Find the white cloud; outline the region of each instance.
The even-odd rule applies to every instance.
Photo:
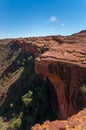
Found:
[[[62,22],[61,26],[65,26],[64,22],[63,24]]]
[[[50,18],[50,22],[54,22],[58,20],[57,19],[55,16],[51,16]]]

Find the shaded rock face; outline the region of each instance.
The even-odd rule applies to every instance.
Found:
[[[86,79],[86,69],[75,65],[71,65],[67,63],[55,62],[57,63],[53,62],[49,63],[47,61],[47,63],[43,61],[36,61],[36,71],[37,73],[41,73],[48,78],[53,85],[54,89],[55,87],[55,92],[57,96],[57,100],[53,100],[52,102],[53,104],[57,104],[56,102],[58,102],[58,104],[57,111],[59,108],[59,112],[58,113],[60,113],[58,118],[58,114],[57,114],[57,118],[64,119],[68,119],[66,118],[76,113],[84,107],[85,107],[86,103],[86,99],[85,101],[84,96],[82,97],[81,98],[79,94],[80,92],[80,86],[81,88],[84,83],[85,85]],[[56,111],[56,107],[54,111],[53,109],[54,113]],[[51,96],[52,94],[52,89],[51,91]],[[55,114],[56,116],[56,113]]]

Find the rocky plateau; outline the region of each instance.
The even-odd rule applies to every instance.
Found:
[[[34,54],[35,58],[35,72],[39,75],[41,75],[44,81],[47,82],[49,88],[51,108],[52,108],[53,114],[55,120],[53,121],[45,121],[43,125],[37,124],[32,127],[32,130],[85,130],[86,128],[86,30],[85,30],[78,33],[68,36],[60,36],[62,35],[54,36],[39,37],[25,38],[11,39],[6,42],[6,44],[3,44],[1,40],[0,43],[0,49],[5,49],[4,46],[8,46],[8,45],[13,43],[17,47],[21,47],[23,52],[30,52]],[[5,91],[4,90],[0,91],[0,105],[2,105],[5,101],[7,97],[6,94],[11,83],[8,83],[8,84]],[[1,78],[7,66],[4,66],[3,71],[1,67],[0,71]],[[8,62],[1,58],[1,65],[2,67],[3,61]],[[5,86],[5,84],[1,79],[1,83]],[[13,62],[12,60],[11,63]]]

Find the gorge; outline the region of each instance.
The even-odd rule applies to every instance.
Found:
[[[20,118],[20,111],[23,111],[23,117],[21,117],[23,122],[24,117],[26,122],[26,118],[24,115],[25,113],[27,116],[27,120],[32,121],[31,125],[29,129],[36,130],[65,130],[67,129],[82,130],[86,129],[85,122],[86,124],[86,108],[85,110],[86,104],[86,32],[85,30],[78,33],[74,34],[70,36],[62,36],[60,35],[56,36],[36,37],[26,38],[10,39],[0,40],[0,49],[1,53],[0,58],[1,58],[0,75],[0,110],[2,111],[1,116],[6,117],[7,121],[14,118],[13,114]],[[27,93],[27,91],[30,95],[29,103],[23,99]],[[28,120],[28,115],[34,113],[32,118],[32,116]],[[43,125],[34,125],[37,123],[41,123],[45,122]],[[22,105],[22,101],[27,104]],[[24,130],[24,126],[19,128]],[[38,96],[37,100],[35,102],[36,96]],[[38,111],[36,109],[37,108],[41,107]],[[51,122],[48,121],[46,122],[45,121],[50,119]],[[39,86],[36,89],[35,85]],[[21,102],[20,97],[23,97]],[[37,114],[36,117],[34,117],[34,114]],[[12,115],[8,113],[12,112]],[[57,121],[61,119],[63,121]],[[30,110],[28,114],[28,109]],[[30,91],[32,91],[33,95]],[[37,113],[35,112],[33,111],[37,111]],[[39,118],[43,118],[42,120]],[[33,102],[34,99],[34,104]],[[41,115],[40,113],[41,110]],[[43,111],[43,116],[42,114]]]

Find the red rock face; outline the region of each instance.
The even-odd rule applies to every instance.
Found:
[[[32,37],[34,38],[21,38],[13,40],[13,43],[17,44],[21,46],[23,51],[25,52],[29,52],[34,53],[35,57],[37,57],[41,54],[45,52],[47,50],[48,50],[47,44],[45,40],[43,39],[45,38],[38,37],[40,38],[36,38]]]
[[[28,52],[27,51],[34,53],[35,56],[38,56],[39,54],[37,49],[37,45],[35,44],[32,45],[32,43],[29,39],[25,39],[21,38],[23,39],[18,39],[13,41],[14,43],[19,44],[22,48],[24,52]]]
[[[48,78],[53,85],[54,88],[57,96],[57,100],[59,109],[59,118],[62,119],[66,119],[72,115],[76,113],[84,107],[86,106],[86,97],[82,97],[80,92],[80,88],[84,85],[86,85],[86,41],[86,33],[84,32],[79,32],[81,33],[77,34],[67,37],[62,37],[60,36],[58,40],[58,37],[53,37],[54,41],[50,41],[49,48],[49,50],[36,59],[35,65],[35,69],[37,73],[44,75],[44,77]],[[52,96],[52,92],[51,90],[51,94]],[[54,112],[56,110],[55,108]],[[54,100],[53,102],[55,103]]]
[[[17,43],[23,48],[23,51],[29,51],[34,53],[35,57],[37,57],[35,61],[35,71],[40,74],[42,74],[47,82],[49,81],[52,85],[55,91],[56,98],[55,100],[51,100],[52,108],[54,112],[56,118],[61,119],[66,119],[72,115],[76,113],[83,108],[86,107],[86,96],[84,95],[82,96],[80,89],[83,85],[86,85],[86,31],[82,31],[82,32],[69,36],[56,36],[44,37],[34,38],[18,39],[14,42]],[[58,102],[57,108],[54,109],[53,104],[57,104]],[[51,98],[52,96],[52,89],[50,89],[51,91]],[[55,114],[58,113],[60,114]]]
[[[53,86],[55,89],[57,96],[58,103],[60,112],[60,119],[68,119],[66,118],[78,112],[78,110],[82,109],[82,107],[84,107],[86,102],[85,101],[83,98],[84,104],[80,103],[79,99],[78,99],[80,91],[80,88],[82,85],[86,80],[86,69],[84,68],[82,68],[76,65],[72,65],[67,63],[59,62],[45,61],[45,62],[40,60],[39,62],[37,59],[36,64],[36,71],[37,73],[41,73],[50,80],[53,85]],[[82,104],[81,106],[79,105]],[[52,92],[51,93],[52,95]]]

